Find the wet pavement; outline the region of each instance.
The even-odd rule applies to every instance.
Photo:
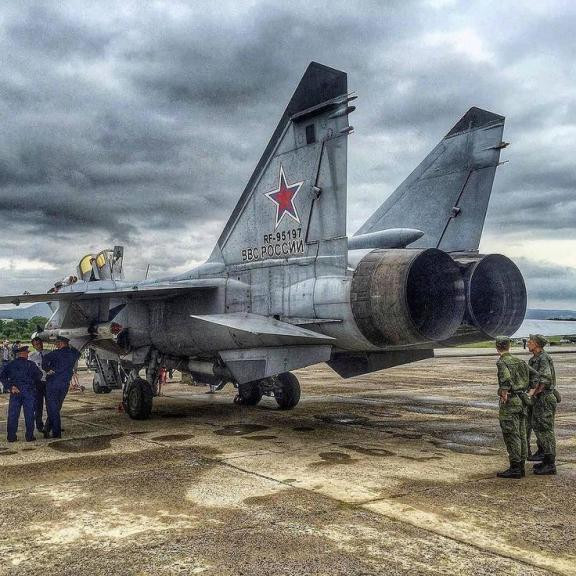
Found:
[[[576,500],[573,495],[576,476],[576,354],[554,355],[563,396],[558,415],[558,475],[510,481],[494,478],[507,464],[498,426],[495,390],[495,357],[443,357],[344,381],[323,365],[296,372],[302,384],[302,401],[292,412],[279,411],[272,399],[265,398],[257,408],[232,404],[233,390],[206,395],[206,389],[169,382],[163,397],[155,399],[153,420],[134,421],[118,411],[119,393],[98,396],[89,391],[69,395],[64,406],[64,439],[0,445],[0,575],[99,575],[170,575],[174,574],[251,575],[517,574],[576,574]],[[6,396],[0,396],[0,438],[5,438]],[[82,374],[82,381],[89,387],[91,375]]]

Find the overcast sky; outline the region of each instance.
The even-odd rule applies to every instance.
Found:
[[[45,292],[57,278],[73,273],[81,255],[120,243],[125,245],[125,269],[130,279],[142,278],[149,263],[151,276],[184,271],[206,259],[308,63],[313,60],[348,72],[348,86],[359,95],[351,122],[356,129],[349,142],[348,230],[353,233],[410,172],[470,106],[478,106],[506,116],[505,140],[511,142],[500,159],[509,161],[498,169],[480,250],[503,253],[515,259],[526,276],[530,307],[576,308],[576,77],[575,54],[576,3],[568,1],[466,1],[442,0],[362,2],[258,1],[108,1],[27,2],[0,3],[0,293]]]

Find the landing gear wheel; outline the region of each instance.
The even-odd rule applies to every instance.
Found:
[[[278,405],[281,410],[289,410],[295,407],[298,403],[300,399],[300,386],[297,378],[291,372],[288,372],[277,375],[274,390],[274,396]]]
[[[104,385],[101,384],[102,380],[102,377],[97,373],[95,374],[94,374],[92,386],[94,393],[98,394],[109,393],[111,392],[111,390],[108,386]]]
[[[249,382],[238,386],[238,393],[234,401],[235,403],[244,405],[253,406],[257,405],[261,401],[263,394],[259,381],[254,382]]]
[[[144,420],[149,418],[151,414],[153,399],[153,389],[145,379],[137,378],[133,382],[129,383],[124,395],[123,406],[126,413],[133,419],[140,420]]]

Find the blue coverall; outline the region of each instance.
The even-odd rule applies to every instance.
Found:
[[[61,424],[60,411],[69,387],[75,365],[80,355],[79,351],[74,348],[69,347],[65,347],[53,351],[47,354],[43,357],[42,366],[46,374],[46,384],[45,391],[47,418],[44,428],[46,435],[52,430],[52,435],[55,439],[61,437]]]
[[[10,396],[8,409],[7,436],[8,441],[12,442],[16,440],[16,436],[21,409],[23,406],[26,429],[26,440],[31,442],[34,438],[34,413],[37,382],[41,381],[42,377],[42,373],[34,363],[24,358],[18,358],[5,365],[0,372],[0,381],[11,390],[13,386],[18,389],[17,393],[10,392]]]

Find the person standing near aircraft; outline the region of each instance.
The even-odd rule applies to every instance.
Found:
[[[557,402],[557,397],[555,392],[556,380],[553,361],[550,355],[543,350],[548,341],[540,334],[530,335],[528,342],[528,349],[534,355],[529,359],[530,373],[530,392],[533,397],[532,419],[531,423],[537,438],[540,453],[533,456],[531,461],[541,460],[541,464],[534,464],[534,474],[541,475],[556,475],[555,461],[556,449],[556,442],[554,428],[554,424]]]
[[[7,442],[17,442],[17,431],[21,408],[24,409],[26,435],[26,442],[37,440],[34,436],[34,409],[36,385],[42,378],[42,373],[34,363],[28,360],[28,346],[20,346],[16,351],[17,358],[5,365],[0,372],[0,380],[10,391],[10,397],[8,409],[7,428]]]
[[[42,366],[46,374],[46,390],[45,394],[46,400],[47,418],[44,428],[44,437],[49,438],[51,432],[53,438],[61,438],[61,422],[60,411],[68,390],[70,381],[72,377],[74,368],[80,354],[78,350],[69,346],[69,339],[60,335],[56,339],[56,347],[57,349],[45,355],[43,359]]]
[[[496,473],[499,478],[522,478],[525,474],[525,463],[527,452],[525,422],[525,409],[523,397],[529,384],[528,367],[524,361],[510,354],[510,338],[500,335],[496,340],[496,348],[501,357],[497,360],[498,388],[498,394],[500,398],[499,417],[500,425],[509,457],[510,466],[506,471]]]
[[[11,360],[10,347],[10,343],[7,339],[3,343],[2,349],[2,353],[1,357],[2,361],[2,367],[6,365]],[[5,393],[9,393],[9,391],[8,387],[3,387],[1,391],[1,392]]]
[[[36,337],[31,340],[32,345],[35,350],[29,357],[30,361],[34,362],[41,371],[43,376],[42,380],[37,383],[35,403],[35,418],[37,430],[42,433],[44,430],[43,416],[45,392],[45,375],[42,369],[42,364],[43,358],[46,353],[43,349],[43,342],[40,338]]]
[[[20,341],[18,340],[16,340],[12,346],[11,353],[11,358],[12,360],[17,358],[17,351],[20,347]]]

